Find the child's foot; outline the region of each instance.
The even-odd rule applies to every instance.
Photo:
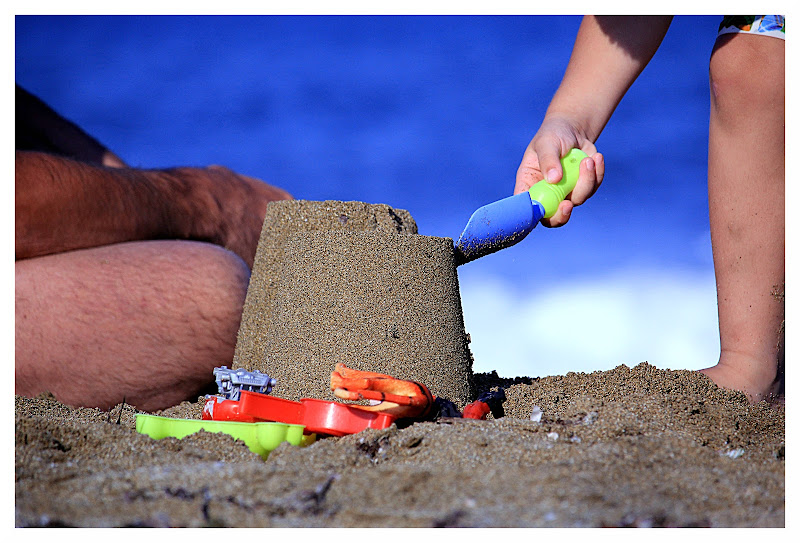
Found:
[[[744,392],[752,404],[763,400],[775,404],[783,404],[783,377],[782,372],[778,372],[775,364],[767,364],[744,355],[738,354],[724,354],[717,365],[699,371],[706,375],[720,387]]]

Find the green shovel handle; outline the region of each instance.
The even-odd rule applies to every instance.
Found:
[[[549,183],[543,179],[532,186],[529,191],[532,200],[541,203],[545,210],[544,218],[549,218],[553,216],[557,210],[559,205],[574,188],[578,179],[580,162],[589,155],[574,147],[561,161],[563,172],[562,179],[556,183]]]

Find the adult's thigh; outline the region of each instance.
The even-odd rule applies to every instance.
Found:
[[[221,247],[205,243],[181,241],[149,241],[126,243],[18,261],[15,265],[15,381],[17,394],[31,396],[48,390],[66,404],[109,408],[123,400],[144,410],[160,409],[193,397],[211,380],[214,366],[231,363],[250,273],[241,258]]]

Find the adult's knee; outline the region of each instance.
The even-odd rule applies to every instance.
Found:
[[[249,267],[238,255],[217,245],[202,242],[165,241],[138,243],[124,249],[132,249],[137,260],[148,265],[139,276],[141,291],[155,301],[161,300],[163,307],[158,310],[158,315],[150,315],[151,322],[161,320],[180,341],[193,342],[194,356],[206,357],[226,361],[232,357],[250,277]]]
[[[212,313],[219,311],[240,313],[245,299],[250,277],[249,267],[238,255],[217,245],[197,242],[174,242],[173,247],[167,255],[167,260],[164,265],[171,268],[176,277],[181,277],[182,287],[187,295],[191,295],[197,304],[201,305],[204,311]]]
[[[240,257],[220,247],[202,242],[153,241],[121,244],[20,261],[15,264],[16,354],[15,378],[17,393],[29,396],[49,389],[58,399],[72,405],[89,405],[107,408],[124,399],[142,409],[159,409],[191,397],[211,380],[212,367],[231,362],[249,280],[249,269]]]

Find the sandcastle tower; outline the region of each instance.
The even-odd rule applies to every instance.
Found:
[[[269,203],[256,256],[239,331],[233,366],[265,372],[279,381],[272,394],[295,401],[305,397],[334,400],[328,385],[335,363],[340,362],[354,369],[379,372],[425,383],[434,395],[448,398],[461,407],[472,400],[472,359],[465,334],[452,239],[418,235],[416,224],[408,212],[384,205],[334,201],[316,202],[298,200]]]

